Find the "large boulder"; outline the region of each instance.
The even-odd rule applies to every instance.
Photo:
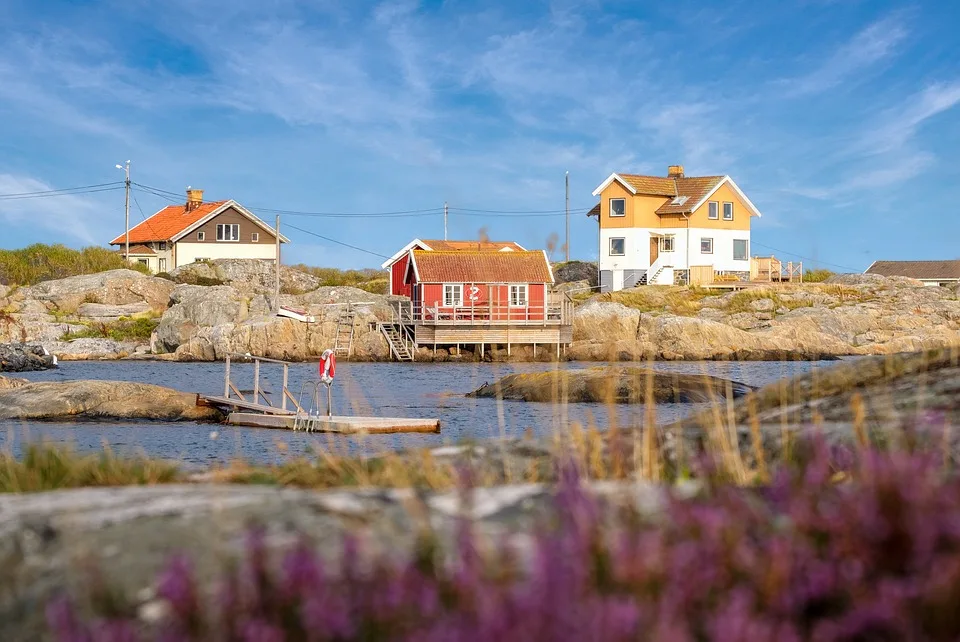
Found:
[[[508,375],[492,383],[486,383],[466,396],[473,397],[542,402],[588,402],[643,403],[648,400],[658,403],[700,403],[740,397],[752,389],[741,383],[711,376],[661,372],[651,369],[631,367],[596,367],[583,370],[563,369],[532,373],[519,373]]]
[[[557,264],[553,266],[553,271],[556,283],[559,284],[582,281],[586,281],[589,286],[598,286],[598,276],[597,265],[594,263],[579,261],[570,261],[563,263]]]
[[[56,367],[57,361],[43,346],[27,344],[0,344],[0,372],[20,372],[44,370]]]
[[[167,280],[142,274],[133,270],[121,269],[48,281],[22,289],[23,298],[44,302],[49,308],[65,313],[73,314],[84,303],[97,303],[109,305],[122,305],[145,302],[156,312],[161,312],[166,309],[174,284]]]
[[[170,276],[179,283],[201,285],[228,284],[247,294],[273,294],[276,287],[276,274],[274,262],[254,259],[215,259],[217,260],[199,262],[179,267],[171,272]],[[312,275],[292,267],[281,266],[280,281],[281,292],[289,294],[300,294],[314,290],[320,285],[320,279]]]
[[[0,420],[111,419],[146,419],[171,421],[186,420],[219,420],[223,415],[215,408],[197,405],[197,395],[158,386],[118,381],[82,381],[36,382],[0,391]]]
[[[76,313],[78,317],[88,320],[107,323],[115,321],[122,317],[130,317],[151,313],[152,309],[151,305],[145,301],[120,305],[116,305],[97,303],[84,303],[79,306]]]
[[[203,328],[211,328],[219,325],[240,323],[248,318],[249,308],[249,300],[231,286],[210,286],[178,285],[170,295],[170,307],[163,315],[155,332],[154,349],[158,352],[175,352],[177,348],[190,340]]]
[[[127,357],[139,351],[147,351],[147,346],[131,341],[120,341],[104,338],[80,338],[69,341],[55,341],[47,344],[48,350],[62,361],[100,360],[113,360]]]

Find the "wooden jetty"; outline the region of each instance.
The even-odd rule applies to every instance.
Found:
[[[346,434],[381,434],[407,432],[426,433],[440,433],[440,423],[438,419],[373,417],[328,416],[325,407],[321,407],[319,391],[320,384],[319,380],[305,382],[301,386],[300,394],[296,398],[289,390],[289,362],[250,355],[228,354],[225,359],[224,395],[198,395],[198,404],[214,406],[228,412],[227,423],[234,425],[311,432],[326,432]],[[282,366],[282,383],[279,400],[273,400],[261,383],[261,363]],[[252,390],[241,390],[231,378],[231,367],[233,360],[237,359],[253,361],[254,377]]]

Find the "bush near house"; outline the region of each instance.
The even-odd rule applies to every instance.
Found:
[[[152,333],[159,324],[159,319],[153,316],[144,316],[140,317],[123,317],[113,322],[88,323],[85,329],[75,332],[65,334],[61,339],[65,341],[81,338],[105,338],[117,341],[146,341],[150,339]]]
[[[833,271],[825,269],[811,269],[805,271],[803,277],[803,282],[823,282],[835,274]]]
[[[58,244],[53,245],[36,244],[16,250],[0,250],[0,284],[11,285],[32,285],[43,281],[119,269],[132,269],[146,274],[150,274],[146,267],[138,264],[129,264],[117,253],[106,248],[93,246],[77,250]]]
[[[386,294],[388,281],[382,270],[371,269],[353,270],[342,270],[335,268],[314,267],[301,264],[291,266],[291,267],[320,279],[320,286],[351,286],[376,294]]]

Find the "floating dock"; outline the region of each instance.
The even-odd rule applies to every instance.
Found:
[[[310,432],[321,432],[347,434],[431,433],[440,433],[440,423],[438,419],[396,418],[341,416],[326,417],[311,417]],[[227,422],[233,425],[266,428],[294,430],[297,419],[295,415],[282,415],[245,412],[231,412],[228,417]]]
[[[318,410],[318,382],[307,382],[302,386],[300,397],[296,398],[288,391],[289,366],[287,362],[249,355],[227,355],[225,361],[224,395],[198,395],[198,404],[213,406],[228,412],[227,423],[232,425],[311,432],[350,434],[431,433],[440,433],[440,421],[436,419],[340,416],[329,417]],[[253,391],[241,391],[231,379],[231,357],[254,361]],[[272,400],[270,395],[261,384],[261,362],[282,366],[282,382],[279,400]],[[304,403],[304,390],[313,389],[315,394],[306,394],[309,403]],[[288,409],[288,400],[293,407]]]

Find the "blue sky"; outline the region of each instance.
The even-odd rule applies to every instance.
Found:
[[[103,183],[123,179],[115,164],[131,158],[134,181],[180,194],[187,185],[203,188],[210,199],[231,198],[254,207],[295,211],[363,214],[451,207],[450,238],[510,238],[530,247],[560,246],[563,234],[564,171],[570,171],[572,256],[596,258],[596,224],[581,214],[596,201],[590,192],[612,171],[663,174],[670,163],[684,163],[688,174],[730,174],[764,214],[753,226],[753,252],[814,259],[829,267],[863,270],[874,259],[959,258],[960,215],[960,3],[799,0],[778,2],[494,1],[295,2],[284,0],[73,0],[3,0],[0,8],[0,195]],[[291,229],[286,261],[345,267],[374,266],[412,238],[442,237],[442,216],[430,211],[421,215],[365,218],[285,216],[283,222],[372,251],[368,255]],[[0,248],[38,241],[101,245],[123,230],[123,192],[113,191],[52,198],[0,200]],[[135,192],[134,224],[166,203],[153,195]],[[468,209],[543,213],[534,216],[464,212]]]

